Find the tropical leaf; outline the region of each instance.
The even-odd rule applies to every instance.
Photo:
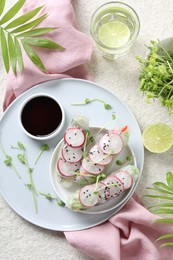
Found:
[[[149,206],[148,209],[151,209],[157,207],[173,207],[173,203],[160,203],[162,204],[157,204]]]
[[[145,195],[145,197],[156,198],[162,199],[173,200],[173,197],[164,196],[160,195],[149,195],[151,194],[147,195],[149,194]]]
[[[47,14],[45,14],[36,19],[28,23],[25,23],[25,24],[18,27],[10,32],[11,33],[15,33],[13,34],[18,33],[19,33],[27,30],[36,26],[47,17]]]
[[[32,37],[28,37],[26,38],[22,41],[26,44],[28,44],[41,47],[45,48],[56,49],[65,49],[62,46],[52,41],[45,38]]]
[[[16,52],[14,42],[12,37],[8,32],[8,44],[9,54],[11,65],[12,68],[15,75],[16,75],[16,65],[17,61],[16,56]]]
[[[17,62],[19,66],[20,71],[22,72],[22,71],[24,67],[22,55],[22,52],[21,47],[17,39],[16,37],[14,41],[16,53]]]
[[[8,74],[10,66],[9,59],[8,49],[7,42],[4,31],[3,31],[1,27],[0,33],[1,37],[0,35],[1,43],[1,47],[3,60],[6,71]]]
[[[45,27],[43,28],[39,28],[33,29],[23,33],[19,34],[18,37],[22,37],[35,36],[42,35],[47,33],[58,28],[53,27]]]
[[[26,0],[19,0],[15,5],[11,7],[9,11],[4,15],[0,21],[0,23],[1,25],[7,22],[17,14],[24,4]]]
[[[167,172],[166,179],[169,187],[173,190],[173,176],[172,172]]]
[[[153,188],[147,188],[147,189],[155,191],[158,191],[165,194],[173,195],[173,192],[163,189],[159,188],[156,186]],[[154,185],[153,184],[153,186],[154,186]]]
[[[166,234],[159,237],[156,241],[163,239],[172,238],[173,238],[173,233],[168,233],[170,234]]]
[[[32,47],[31,47],[27,44],[23,43],[23,46],[27,54],[31,61],[45,73],[47,73],[46,69],[43,64],[41,60],[37,54]]]
[[[43,7],[44,6],[40,6],[40,7],[33,9],[33,10],[26,13],[12,21],[4,28],[7,29],[8,29],[16,27],[22,24],[27,22],[35,16]]]
[[[33,46],[37,46],[43,48],[56,49],[61,51],[65,49],[57,43],[45,38],[37,37],[38,36],[44,35],[58,28],[48,27],[34,28],[47,17],[47,14],[43,14],[40,16],[37,14],[42,10],[44,6],[38,7],[16,18],[14,17],[20,10],[24,4],[26,0],[18,0],[4,15],[3,13],[6,1],[7,0],[0,0],[0,17],[2,14],[2,18],[0,20],[0,39],[2,52],[2,56],[5,68],[8,74],[11,67],[15,75],[17,74],[17,67],[22,72],[24,68],[23,58],[22,51],[25,51],[30,60],[42,71],[47,74],[47,71],[45,67]]]
[[[151,211],[156,214],[173,214],[173,209],[160,208],[158,209]]]
[[[6,0],[1,0],[0,3],[0,16],[2,14],[4,9]]]
[[[173,224],[173,219],[171,218],[160,218],[162,219],[158,219],[154,222],[161,223],[168,223]]]
[[[165,183],[159,182],[155,182],[154,184],[153,182],[153,187],[157,187],[162,188],[167,190],[172,191],[172,195],[173,194],[173,190],[167,185]]]
[[[169,246],[173,246],[173,242],[169,242],[162,244],[161,247]]]

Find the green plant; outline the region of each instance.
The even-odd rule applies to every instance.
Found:
[[[152,205],[148,208],[150,211],[156,214],[168,214],[173,215],[173,173],[171,172],[167,172],[166,177],[166,184],[162,182],[157,182],[153,183],[152,187],[146,189],[152,190],[157,193],[145,195],[147,197],[149,197],[157,200],[159,199],[163,200],[163,203],[160,203]],[[161,218],[156,220],[156,222],[161,223],[168,223],[173,224],[173,218],[168,218],[164,217],[166,218]],[[166,239],[173,238],[173,233],[169,233],[161,236],[156,240],[161,240]],[[171,241],[166,242],[161,246],[173,246],[173,240]]]
[[[164,47],[162,46],[160,42],[151,41],[151,45],[147,46],[149,53],[146,59],[140,58],[142,57],[136,57],[139,62],[142,68],[139,76],[140,84],[140,90],[146,95],[148,104],[149,103],[151,98],[152,99],[158,98],[163,106],[168,108],[170,114],[173,114],[173,56],[172,58],[173,53],[168,53]]]
[[[63,50],[64,48],[60,45],[48,39],[39,36],[48,33],[58,28],[48,27],[34,28],[47,17],[46,13],[39,16],[39,12],[44,8],[44,6],[40,6],[16,18],[14,18],[23,6],[26,0],[20,0],[13,6],[4,14],[4,10],[6,2],[6,0],[0,0],[0,40],[3,60],[6,71],[8,73],[11,67],[15,75],[17,74],[17,67],[22,72],[24,68],[24,64],[22,54],[22,49],[24,50],[29,58],[39,69],[45,73],[48,73],[45,67],[33,46],[44,48],[55,49]]]

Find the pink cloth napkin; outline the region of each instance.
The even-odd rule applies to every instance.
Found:
[[[152,260],[169,260],[173,259],[173,248],[160,248],[159,243],[154,241],[157,237],[168,232],[173,232],[173,227],[169,225],[164,225],[152,224],[158,217],[152,214],[143,207],[134,196],[120,212],[101,225],[83,231],[65,232],[65,235],[70,244],[94,259],[99,260]],[[49,16],[38,26],[48,26],[61,27],[55,32],[49,33],[47,37],[57,42],[67,49],[63,52],[44,50],[39,50],[39,54],[49,73],[50,74],[44,74],[34,65],[30,61],[27,56],[23,54],[25,66],[24,72],[15,77],[11,71],[8,78],[7,90],[4,101],[4,110],[18,96],[23,92],[34,85],[48,80],[65,77],[74,77],[91,79],[83,65],[91,59],[92,47],[91,39],[82,33],[77,29],[77,25],[73,8],[70,0],[57,1],[53,0],[28,0],[25,5],[24,12],[28,11],[37,6],[45,5],[44,12],[48,12]]]

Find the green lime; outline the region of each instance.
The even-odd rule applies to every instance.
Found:
[[[143,132],[142,136],[144,145],[150,152],[157,153],[162,153],[170,149],[173,144],[173,131],[170,127],[165,124],[160,123],[156,123],[147,127]]]
[[[122,22],[116,21],[113,21],[106,23],[101,26],[98,33],[99,38],[102,43],[103,44],[108,47],[113,48],[117,48],[122,46],[126,44],[128,41],[130,37],[130,31],[127,25]]]

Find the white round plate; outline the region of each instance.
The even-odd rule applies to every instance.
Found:
[[[60,175],[57,168],[57,162],[60,157],[62,157],[61,155],[61,151],[62,147],[64,144],[64,140],[62,139],[58,144],[55,149],[51,158],[50,165],[50,175],[52,184],[55,191],[60,199],[66,204],[68,204],[69,199],[73,196],[73,194],[81,188],[81,186],[71,181],[66,183],[66,187],[60,179]],[[132,186],[129,190],[124,191],[120,196],[109,201],[104,204],[83,210],[79,210],[80,212],[88,214],[96,214],[105,213],[119,207],[126,200],[127,200],[130,193],[134,188],[135,186],[135,181]],[[128,145],[124,147],[123,147],[122,151],[116,156],[114,158],[111,163],[111,167],[108,166],[108,169],[106,170],[107,176],[111,174],[113,172],[127,165],[137,165],[135,157],[133,152]],[[96,127],[90,127],[90,130],[91,136],[95,136],[95,134],[99,131],[101,127],[100,128]],[[95,141],[91,146],[95,144],[106,131],[106,129],[105,129],[101,131],[101,132],[97,137]],[[125,162],[122,166],[117,165],[116,162],[118,160]],[[130,161],[126,161],[127,156],[128,157],[134,158]]]
[[[0,190],[3,197],[15,212],[28,221],[38,226],[48,229],[62,231],[68,231],[85,229],[96,225],[103,222],[111,216],[119,211],[122,206],[128,201],[134,192],[138,184],[142,172],[144,157],[144,151],[142,142],[140,129],[134,116],[125,104],[117,97],[108,91],[96,84],[88,81],[77,79],[58,79],[43,83],[31,88],[18,97],[8,108],[3,115],[0,124],[0,143],[6,151],[13,159],[13,163],[20,173],[22,178],[20,179],[17,177],[12,169],[4,164],[5,157],[0,149],[0,166],[1,170],[0,179]],[[18,150],[12,150],[11,145],[15,146],[18,141],[22,142],[25,146],[29,163],[32,168],[34,160],[38,153],[40,146],[44,143],[37,140],[32,139],[25,135],[20,127],[17,119],[20,107],[23,101],[31,95],[35,93],[49,93],[50,94],[59,100],[64,108],[66,116],[66,120],[64,127],[59,135],[50,141],[46,142],[49,146],[50,150],[43,153],[33,171],[33,179],[38,192],[49,193],[54,197],[56,194],[51,184],[50,177],[49,166],[52,154],[56,146],[62,138],[64,132],[74,115],[79,112],[89,117],[91,126],[94,125],[101,126],[111,118],[112,112],[116,112],[117,119],[109,126],[110,130],[115,124],[120,125],[128,124],[130,133],[131,133],[129,145],[135,155],[137,166],[140,171],[139,177],[134,187],[129,194],[128,198],[120,207],[105,213],[92,215],[73,212],[67,208],[58,206],[55,201],[50,202],[40,195],[37,197],[38,213],[35,212],[31,192],[25,185],[29,182],[25,165],[21,164],[17,158]],[[99,98],[113,106],[112,110],[105,110],[102,103],[98,102],[94,102],[90,104],[82,106],[73,106],[70,104],[81,101],[87,98]]]

